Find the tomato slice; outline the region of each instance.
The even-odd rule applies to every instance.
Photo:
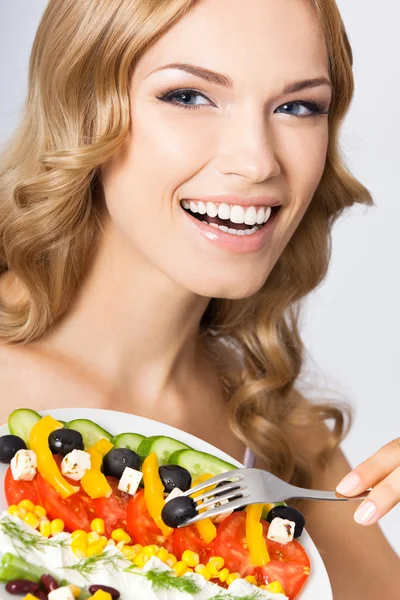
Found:
[[[95,510],[97,517],[102,518],[105,523],[105,534],[110,538],[113,530],[120,528],[127,530],[127,509],[129,501],[132,496],[123,492],[118,489],[118,485],[119,481],[116,478],[107,476],[107,480],[113,491],[113,494],[108,498],[98,498],[93,501]]]
[[[165,547],[169,552],[173,552],[173,544],[172,535],[166,538],[149,513],[146,506],[144,495],[144,490],[140,490],[129,502],[127,512],[127,522],[128,530],[134,541],[144,546],[154,544]]]
[[[8,468],[6,474],[4,482],[4,487],[5,495],[8,505],[16,504],[25,499],[32,501],[36,505],[43,505],[38,486],[38,480],[37,476],[31,481],[15,481],[12,475],[11,468]]]
[[[70,532],[80,529],[90,532],[90,523],[96,516],[93,500],[85,493],[83,489],[64,500],[53,487],[39,474],[37,476],[39,491],[42,498],[42,504],[46,510],[50,519],[61,518],[64,522],[65,526],[65,530]],[[54,458],[58,465],[61,466],[62,456],[56,454]],[[74,486],[79,486],[79,482],[66,479]]]
[[[191,525],[179,529],[175,529],[172,535],[174,551],[175,556],[180,560],[184,551],[188,549],[199,554],[201,564],[206,564],[209,558],[214,555],[214,541],[208,544],[202,539],[195,525]]]
[[[232,572],[238,572],[244,577],[250,574],[255,575],[259,584],[268,583],[277,579],[281,583],[289,600],[293,600],[303,586],[308,576],[305,567],[310,567],[310,562],[305,550],[296,539],[285,545],[268,540],[266,536],[269,528],[269,522],[262,521],[264,533],[271,561],[263,567],[254,567],[251,563],[249,551],[245,548],[246,540],[246,514],[242,512],[236,512],[231,515],[219,525],[217,536],[214,542],[215,553],[225,559],[225,566]]]

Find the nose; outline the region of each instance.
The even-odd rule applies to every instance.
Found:
[[[281,169],[277,156],[273,135],[269,128],[264,115],[253,107],[247,107],[247,109],[239,110],[237,114],[227,117],[221,130],[218,151],[215,163],[217,170],[222,174],[239,176],[248,180],[252,183],[261,183],[272,177],[279,176]]]

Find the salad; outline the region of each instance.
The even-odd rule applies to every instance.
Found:
[[[164,436],[145,437],[138,432],[113,435],[92,421],[85,419],[62,422],[27,409],[18,409],[11,414],[8,421],[9,434],[0,437],[0,462],[9,465],[3,482],[8,508],[0,517],[0,582],[5,582],[8,594],[25,596],[27,600],[71,600],[75,598],[101,600],[134,600],[138,598],[183,600],[187,598],[227,600],[295,599],[310,574],[310,561],[304,548],[299,542],[304,526],[304,518],[299,511],[284,504],[254,505],[232,513],[227,506],[225,513],[212,520],[205,519],[193,525],[177,528],[178,524],[191,515],[195,499],[182,493],[218,474],[235,469],[235,465],[194,449],[176,439]],[[216,502],[225,503],[218,493],[215,487]]]

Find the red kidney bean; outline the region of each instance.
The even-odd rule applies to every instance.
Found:
[[[47,592],[42,589],[39,589],[39,590],[35,595],[38,600],[48,600],[48,596]]]
[[[39,590],[39,585],[31,581],[25,580],[14,580],[10,581],[6,584],[5,588],[7,592],[13,595],[23,595],[29,593],[36,595]]]
[[[113,600],[118,600],[120,597],[120,592],[119,592],[115,589],[111,587],[103,585],[91,585],[89,588],[89,592],[93,595],[96,591],[101,590],[105,592],[107,592],[112,596]]]
[[[41,578],[41,582],[46,591],[46,592],[50,592],[54,590],[59,588],[59,586],[57,582],[52,576],[48,574],[44,574]]]

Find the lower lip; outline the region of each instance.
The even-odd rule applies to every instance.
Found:
[[[262,249],[266,242],[271,237],[277,216],[277,212],[274,213],[262,228],[255,233],[247,235],[230,234],[205,224],[195,218],[181,207],[181,209],[185,214],[193,228],[195,229],[210,242],[222,249],[233,253],[244,254],[256,252]]]

